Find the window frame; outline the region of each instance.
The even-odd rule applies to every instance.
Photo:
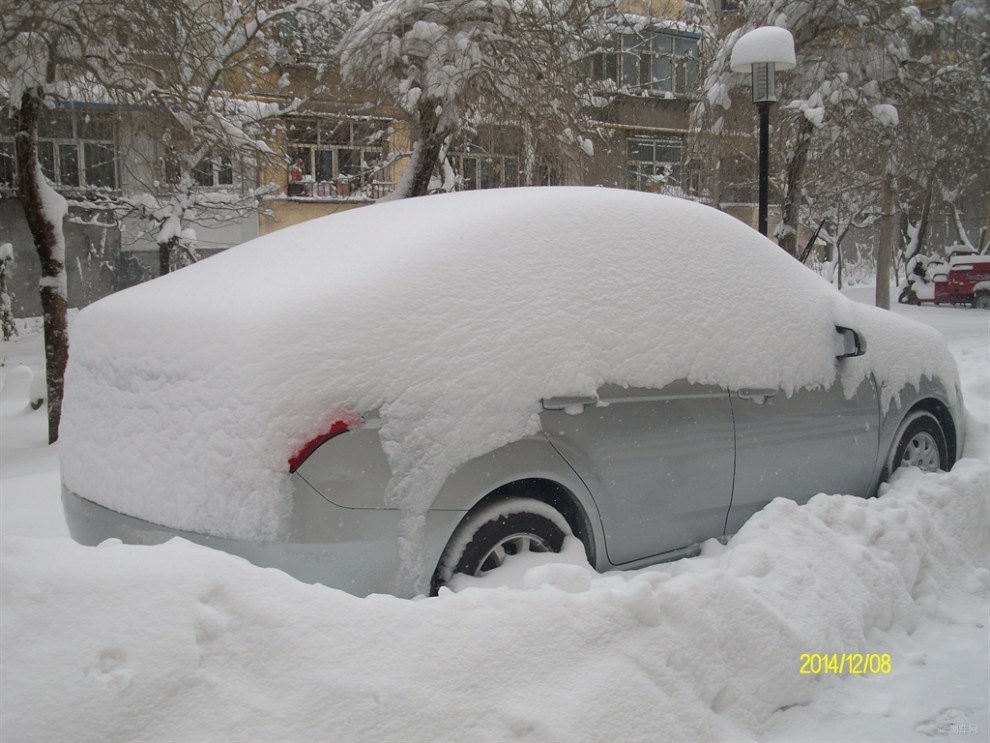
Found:
[[[447,152],[447,159],[460,180],[458,190],[479,190],[519,186],[523,179],[523,132],[518,126],[493,124],[478,125],[476,131],[466,136]]]
[[[625,135],[625,169],[628,189],[645,191],[655,191],[664,186],[670,185],[681,186],[681,181],[685,143],[684,137],[672,134],[634,133]],[[653,152],[650,158],[634,157],[634,147],[641,153],[646,145]],[[676,150],[678,159],[658,158],[658,153]]]
[[[217,155],[204,157],[190,172],[195,187],[199,189],[220,189],[229,190],[236,185],[235,171],[232,158],[226,154]],[[204,177],[209,175],[209,182],[203,182]]]
[[[37,135],[38,158],[45,176],[58,190],[87,191],[105,190],[115,192],[120,190],[119,149],[117,145],[118,123],[115,111],[80,107],[62,107],[43,112]],[[13,124],[0,130],[0,188],[16,189],[16,152]],[[92,130],[102,123],[107,128],[105,136],[93,136]],[[110,158],[97,159],[98,148],[110,153]],[[111,183],[101,183],[108,172]],[[98,117],[96,122],[90,121],[91,117]],[[103,177],[96,176],[102,169]]]
[[[652,27],[639,31],[626,27],[619,27],[602,50],[586,58],[585,66],[588,76],[595,81],[610,81],[619,89],[656,96],[695,97],[700,93],[700,34],[661,27]],[[665,66],[667,71],[665,77],[661,71]]]
[[[370,188],[373,196],[383,195],[390,189],[391,183],[373,176],[383,173],[388,153],[388,141],[384,135],[370,142],[375,130],[388,130],[393,120],[382,117],[351,117],[330,115],[307,114],[290,117],[286,123],[286,153],[289,159],[287,170],[288,198],[342,199]],[[347,160],[359,163],[358,173],[343,172],[342,165]],[[303,162],[301,181],[293,178],[294,165],[300,158]],[[294,127],[302,135],[294,137]]]

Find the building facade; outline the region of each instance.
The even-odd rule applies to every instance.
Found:
[[[269,122],[263,135],[272,156],[246,160],[223,152],[206,153],[180,187],[170,154],[176,147],[157,134],[140,109],[121,109],[107,103],[63,104],[46,112],[39,128],[39,157],[44,174],[70,201],[70,215],[65,224],[70,306],[82,306],[106,294],[158,275],[163,209],[181,209],[195,233],[195,259],[305,220],[370,204],[390,194],[404,175],[410,149],[409,125],[400,111],[345,91],[331,71],[317,79],[317,62],[301,42],[287,44],[278,64],[240,96],[244,106],[285,108],[296,97],[306,103]],[[583,73],[596,90],[596,105],[585,112],[594,123],[594,152],[576,165],[527,149],[525,130],[509,122],[481,123],[448,145],[447,160],[455,188],[465,190],[534,185],[599,185],[664,193],[711,202],[746,222],[755,222],[755,171],[751,160],[728,157],[703,163],[692,151],[691,117],[702,83],[701,3],[693,0],[620,0],[601,48],[583,61]],[[14,188],[13,126],[10,118],[0,116],[0,242],[14,245],[15,263],[8,273],[15,316],[40,314],[37,284],[41,272]],[[720,10],[732,12],[735,4],[722,1]],[[980,218],[990,221],[985,203]],[[743,151],[746,142],[726,150]]]

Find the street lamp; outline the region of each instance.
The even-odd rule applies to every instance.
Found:
[[[793,37],[790,32],[780,27],[768,26],[754,29],[743,35],[733,47],[730,60],[730,67],[733,72],[751,72],[753,101],[758,106],[760,125],[759,161],[759,232],[767,236],[769,163],[769,106],[777,100],[775,88],[775,70],[789,70],[796,66]]]

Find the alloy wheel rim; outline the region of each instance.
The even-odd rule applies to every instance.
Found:
[[[901,466],[913,466],[928,472],[937,472],[940,466],[940,458],[938,445],[933,436],[926,432],[919,432],[909,441],[904,451],[901,462]]]
[[[480,562],[476,575],[481,575],[501,566],[509,556],[530,552],[543,553],[552,551],[546,540],[539,536],[527,533],[517,533],[503,538],[493,546]]]

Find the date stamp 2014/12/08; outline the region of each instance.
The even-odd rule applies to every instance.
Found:
[[[889,654],[833,653],[829,654],[800,654],[800,665],[799,674],[804,675],[833,674],[844,675],[890,674],[891,670],[891,658]]]

